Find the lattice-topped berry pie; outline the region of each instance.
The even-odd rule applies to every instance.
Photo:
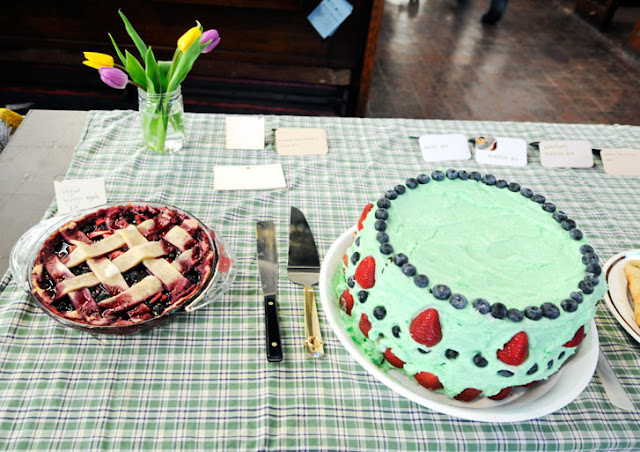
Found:
[[[128,204],[101,209],[63,225],[45,241],[35,260],[31,277],[32,293],[51,314],[76,323],[101,327],[120,326],[140,323],[173,311],[200,293],[211,279],[217,261],[217,250],[207,228],[192,217],[171,208]]]

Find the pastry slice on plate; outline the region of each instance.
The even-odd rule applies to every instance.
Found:
[[[634,305],[635,322],[640,326],[640,260],[628,260],[624,267],[625,274],[628,282],[629,291],[631,294]]]

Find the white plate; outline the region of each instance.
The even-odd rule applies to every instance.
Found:
[[[593,320],[584,342],[573,357],[567,361],[561,370],[552,376],[547,381],[527,390],[521,388],[514,390],[514,396],[501,401],[493,401],[487,398],[481,398],[476,401],[468,403],[458,401],[428,390],[421,386],[404,374],[397,370],[384,371],[370,361],[368,357],[358,348],[345,328],[340,317],[339,304],[331,286],[331,280],[336,271],[341,271],[342,257],[351,243],[356,228],[353,227],[342,234],[333,244],[325,256],[321,268],[319,290],[322,306],[332,328],[343,345],[355,360],[363,366],[371,375],[396,392],[421,405],[439,412],[464,419],[488,422],[513,422],[534,419],[556,411],[573,401],[583,390],[592,378],[598,359],[599,342],[595,323]]]
[[[603,274],[608,286],[608,290],[604,297],[605,303],[620,324],[636,341],[640,342],[640,327],[635,323],[634,304],[628,290],[628,283],[624,271],[624,266],[626,262],[625,255],[632,252],[638,252],[639,250],[630,250],[618,254],[609,259],[603,268]]]

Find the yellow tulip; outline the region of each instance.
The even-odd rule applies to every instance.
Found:
[[[177,43],[178,48],[184,53],[191,45],[194,41],[200,37],[202,33],[199,27],[195,26],[190,29],[182,35],[179,39]]]
[[[82,63],[88,66],[93,68],[98,69],[105,66],[112,67],[114,66],[114,59],[110,55],[101,53],[93,52],[84,52],[84,57],[87,59]]]

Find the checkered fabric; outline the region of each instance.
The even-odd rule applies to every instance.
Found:
[[[236,254],[239,273],[229,292],[209,307],[191,314],[176,315],[173,321],[148,332],[128,337],[95,336],[64,327],[49,317],[6,275],[0,294],[0,450],[266,450],[456,450],[527,451],[640,450],[640,412],[623,412],[610,405],[597,374],[574,402],[554,413],[532,421],[498,424],[460,420],[415,404],[375,380],[347,353],[331,330],[319,305],[327,354],[323,360],[306,359],[302,345],[304,330],[302,289],[289,281],[286,274],[289,208],[295,205],[306,214],[322,257],[340,234],[356,222],[364,205],[405,179],[443,166],[423,162],[415,136],[428,133],[456,133],[523,138],[529,142],[545,139],[578,139],[590,141],[594,147],[640,147],[640,127],[622,126],[274,116],[266,116],[267,144],[265,150],[225,150],[224,115],[185,114],[187,141],[182,151],[170,156],[143,149],[138,114],[130,111],[91,112],[67,173],[68,179],[104,177],[110,201],[144,200],[167,203],[185,209],[221,234]],[[471,161],[455,163],[459,167],[486,172],[537,190],[574,217],[604,261],[620,251],[640,247],[640,178],[607,176],[598,157],[592,169],[548,169],[540,166],[538,152],[529,146],[529,165],[525,168],[487,167]],[[272,220],[276,226],[280,266],[278,292],[285,361],[269,364],[265,355],[263,304],[257,267],[255,221]],[[630,396],[640,408],[640,345],[624,332],[604,304],[599,305],[596,318],[601,345]],[[288,187],[282,190],[213,192],[213,168],[217,165],[243,165],[282,163]],[[326,156],[277,156],[272,131],[279,127],[308,127],[326,129],[330,151]],[[50,216],[57,210],[54,202],[45,216]]]

